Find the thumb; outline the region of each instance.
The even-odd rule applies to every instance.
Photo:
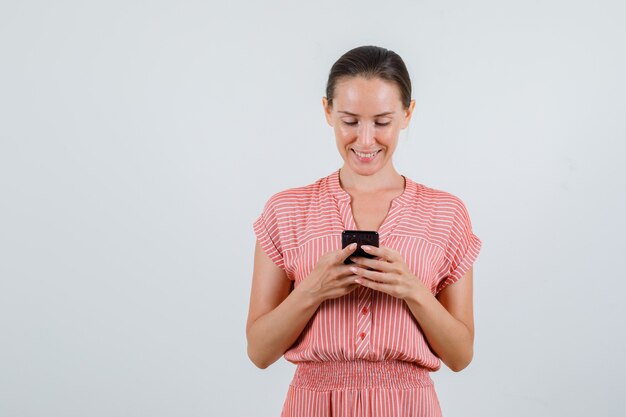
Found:
[[[357,247],[357,243],[353,242],[338,252],[338,254],[337,261],[341,261],[342,263],[346,259],[355,251]]]

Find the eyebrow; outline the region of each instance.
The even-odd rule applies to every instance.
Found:
[[[375,117],[380,117],[394,114],[394,112],[386,112],[375,115],[373,116]],[[352,113],[351,112],[338,110],[339,113],[343,113],[352,116],[358,116],[358,114]]]

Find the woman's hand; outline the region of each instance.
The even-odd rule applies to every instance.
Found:
[[[359,284],[388,294],[403,300],[407,300],[410,296],[414,298],[421,293],[427,292],[430,294],[429,290],[411,271],[406,264],[401,254],[391,248],[385,247],[362,246],[364,251],[377,257],[373,259],[361,257],[351,257],[355,264],[350,267],[351,271],[359,277],[354,281]]]
[[[316,265],[309,275],[299,284],[296,290],[301,291],[311,296],[319,303],[329,299],[337,298],[347,294],[357,288],[359,284],[355,283],[356,276],[351,270],[349,265],[345,265],[344,262],[357,248],[357,244],[353,243],[340,250],[329,252],[320,257]]]
[[[247,325],[248,353],[251,360],[260,368],[265,368],[278,360],[297,339],[322,302],[327,299],[340,297],[360,286],[353,281],[357,278],[343,262],[356,250],[356,244],[324,255],[320,258],[312,272],[292,291],[292,282],[287,276],[284,269],[278,267],[268,256],[257,241],[256,245],[253,278]]]
[[[472,268],[467,272],[464,278],[445,288],[435,297],[421,280],[412,274],[401,255],[395,250],[385,247],[362,246],[364,251],[377,257],[373,259],[358,257],[351,258],[355,263],[351,271],[360,277],[355,280],[359,284],[391,295],[405,301],[421,328],[432,350],[454,371],[459,371],[465,368],[472,358],[474,332],[472,302]]]

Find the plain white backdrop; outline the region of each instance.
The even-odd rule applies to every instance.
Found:
[[[619,416],[625,411],[626,327],[624,256],[626,192],[626,57],[624,53],[626,8],[621,1],[317,1],[313,2],[109,1],[27,1],[0,2],[0,415],[4,417],[68,416],[278,416],[294,367],[283,359],[262,372],[246,356],[245,328],[254,243],[252,224],[273,192],[310,183],[340,167],[341,161],[320,107],[328,72],[335,59],[353,47],[370,43],[391,49],[403,56],[412,77],[417,107],[410,129],[403,132],[395,160],[399,171],[420,183],[456,194],[464,201],[483,246],[475,266],[476,355],[470,366],[458,374],[443,368],[433,376],[445,416]]]

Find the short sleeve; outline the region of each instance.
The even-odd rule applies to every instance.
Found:
[[[438,293],[444,288],[454,283],[463,277],[473,264],[479,253],[482,244],[479,238],[473,233],[470,219],[466,208],[461,200],[455,199],[454,213],[445,256],[448,263],[448,267],[446,275],[442,278],[438,284],[436,292]]]
[[[271,260],[280,268],[285,269],[280,233],[278,217],[276,209],[276,200],[273,198],[267,202],[263,211],[253,225],[254,232],[262,248]]]

